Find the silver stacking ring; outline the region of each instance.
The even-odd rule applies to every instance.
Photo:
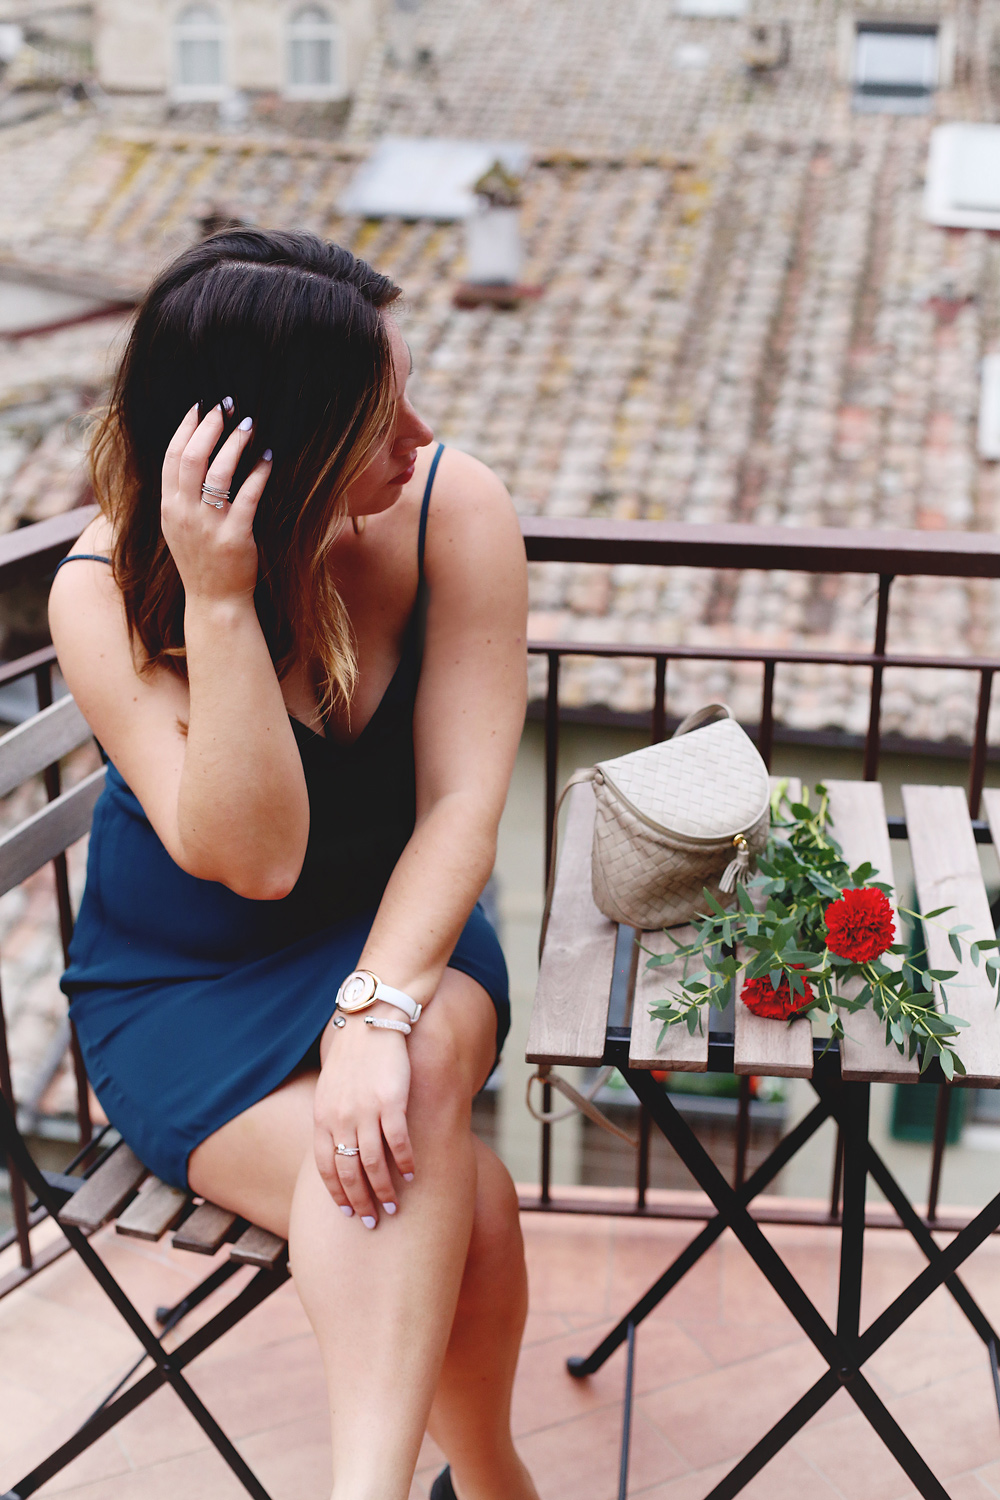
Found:
[[[230,490],[217,488],[206,483],[201,486],[202,492],[201,498],[203,502],[221,510],[225,501],[230,499]],[[217,498],[208,499],[208,495]]]
[[[345,1144],[337,1143],[335,1150],[335,1154],[348,1157],[355,1157],[360,1155],[360,1147],[351,1147]]]

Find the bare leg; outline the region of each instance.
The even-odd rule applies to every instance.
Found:
[[[315,1074],[296,1079],[212,1136],[191,1157],[190,1178],[195,1190],[288,1237],[295,1284],[320,1342],[330,1394],[335,1500],[405,1500],[445,1356],[457,1357],[468,1374],[474,1344],[494,1357],[488,1338],[463,1340],[451,1331],[461,1286],[467,1307],[487,1308],[481,1282],[465,1270],[477,1202],[477,1161],[469,1124],[471,1099],[491,1062],[495,1015],[482,989],[467,977],[450,970],[410,1042],[413,1073],[408,1119],[417,1159],[416,1181],[400,1187],[400,1212],[370,1233],[342,1215],[320,1180],[312,1158],[312,1102]],[[469,1500],[536,1500],[535,1493],[518,1465],[509,1440],[496,1436],[496,1413],[483,1411],[450,1379],[445,1379],[438,1409],[450,1452],[455,1451],[457,1484],[468,1474]],[[492,1482],[482,1477],[457,1432],[462,1420],[473,1422],[500,1473]],[[508,1400],[513,1358],[508,1350],[498,1362],[497,1375],[481,1387],[484,1403]]]
[[[487,1146],[476,1140],[477,1192],[474,1226],[454,1322],[428,1427],[450,1462],[454,1487],[461,1500],[538,1500],[537,1492],[515,1451],[510,1430],[510,1402],[528,1303],[527,1281],[516,1194],[507,1169]]]

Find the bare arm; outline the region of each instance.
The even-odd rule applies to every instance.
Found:
[[[526,564],[518,520],[502,484],[481,465],[461,454],[449,453],[442,466],[429,526],[426,571],[430,594],[425,650],[414,720],[418,804],[416,827],[388,883],[359,963],[423,1004],[432,999],[460,933],[493,868],[499,823],[523,723],[526,695]],[[327,1052],[315,1098],[315,1151],[318,1168],[334,1198],[374,1228],[374,1199],[386,1204],[396,1198],[383,1141],[404,1178],[416,1169],[406,1122],[409,1076],[405,1039],[393,1032],[368,1034],[358,1021],[349,1021]],[[364,1177],[352,1159],[334,1155],[335,1142],[359,1141]]]
[[[189,686],[169,671],[139,672],[128,634],[122,602],[109,569],[98,563],[77,562],[59,571],[50,599],[50,623],[64,676],[91,727],[139,801],[171,857],[190,874],[223,883],[240,894],[260,899],[282,896],[295,883],[308,837],[308,804],[302,768],[280,688],[253,606],[258,560],[252,532],[253,516],[270,468],[259,464],[224,514],[200,502],[210,454],[222,431],[222,416],[216,410],[198,426],[196,412],[188,413],[164,462],[163,530],[186,591],[185,625]],[[211,483],[225,489],[249,434],[235,433],[212,465]],[[99,551],[111,541],[107,522],[97,522],[78,549]]]

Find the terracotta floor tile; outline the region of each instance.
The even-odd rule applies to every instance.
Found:
[[[609,1405],[617,1405],[622,1399],[624,1367],[622,1353],[617,1353],[595,1374],[585,1379],[576,1379],[566,1371],[565,1359],[568,1355],[587,1352],[576,1332],[522,1351],[514,1394],[512,1426],[517,1437],[577,1417]]]
[[[140,1349],[137,1341],[111,1305],[99,1317],[37,1297],[35,1285],[30,1283],[21,1291],[0,1301],[0,1346],[3,1350],[5,1370],[17,1371],[18,1383],[55,1403],[74,1400],[80,1393],[81,1379],[87,1388],[98,1391],[121,1372]],[[89,1276],[81,1265],[77,1274],[82,1278]]]
[[[555,1239],[548,1224],[526,1223],[525,1244],[531,1304],[537,1310],[549,1312],[576,1312],[598,1316],[608,1308],[610,1245],[610,1232],[595,1233],[588,1219],[570,1225],[564,1239]]]
[[[739,1362],[769,1349],[784,1347],[801,1341],[803,1335],[797,1323],[790,1316],[780,1324],[736,1325],[726,1322],[699,1322],[695,1320],[679,1319],[678,1323],[705,1352],[714,1364],[719,1367]]]
[[[247,1495],[245,1490],[225,1463],[213,1450],[205,1454],[185,1455],[148,1468],[78,1486],[63,1492],[67,1500],[179,1500],[239,1500]]]
[[[855,1411],[835,1422],[819,1425],[811,1422],[795,1440],[795,1448],[850,1500],[917,1500],[917,1494],[896,1461],[862,1415]],[[910,1436],[925,1459],[929,1458],[924,1445],[912,1431]]]
[[[941,1380],[964,1372],[987,1371],[988,1356],[984,1344],[963,1318],[963,1326],[953,1333],[931,1332],[907,1323],[879,1350],[866,1367],[894,1396],[922,1390]]]
[[[825,1367],[817,1352],[803,1342],[691,1380],[640,1400],[641,1409],[663,1432],[692,1467],[705,1467],[712,1463],[738,1457],[749,1449],[822,1373]]]
[[[948,1485],[949,1500],[992,1500],[997,1492],[986,1484],[975,1474],[968,1474],[953,1478],[948,1478]]]
[[[784,1449],[740,1493],[740,1500],[841,1500],[842,1492],[832,1485],[799,1454],[790,1449]],[[729,1470],[727,1465],[715,1465],[643,1492],[641,1500],[702,1500]],[[849,1500],[867,1500],[867,1496],[859,1494]]]
[[[617,1493],[618,1460],[621,1425],[620,1410],[608,1408],[545,1428],[518,1442],[518,1448],[544,1500],[612,1500]],[[633,1435],[630,1470],[630,1490],[637,1496],[653,1485],[684,1472],[684,1462],[662,1435],[637,1412]]]
[[[984,1466],[1000,1459],[1000,1426],[988,1363],[984,1354],[978,1367],[941,1380],[928,1390],[916,1392],[886,1404],[934,1471],[943,1474],[957,1474]]]
[[[201,1366],[196,1362],[190,1369],[191,1385],[231,1438],[242,1437],[327,1409],[326,1392],[318,1347],[313,1336],[309,1335]]]
[[[331,1478],[331,1454],[328,1418],[324,1412],[297,1421],[283,1424],[241,1440],[238,1448],[274,1500],[324,1500],[329,1493]]]

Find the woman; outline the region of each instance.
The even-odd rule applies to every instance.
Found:
[[[510,1393],[527,1299],[513,1184],[498,1159],[470,1133],[470,1102],[492,1069],[510,1018],[502,953],[476,901],[488,877],[525,706],[526,565],[517,521],[503,486],[476,460],[438,448],[405,394],[410,357],[390,311],[399,289],[346,251],[309,235],[232,231],[195,246],[164,273],[141,305],[91,461],[102,514],[84,533],[52,586],[51,626],[64,676],[109,760],[108,783],[95,814],[86,888],[65,985],[92,1082],[109,1116],[153,1171],[289,1239],[294,1281],[321,1345],[330,1397],[335,1500],[406,1500],[425,1427],[451,1461],[434,1486],[435,1500],[538,1500],[509,1436]]]

